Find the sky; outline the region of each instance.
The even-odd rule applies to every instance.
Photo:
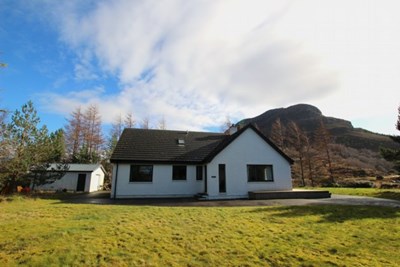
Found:
[[[147,117],[154,128],[164,117],[168,129],[193,130],[218,130],[228,116],[232,122],[258,115],[270,109],[305,103],[318,107],[325,115],[350,120],[354,126],[385,134],[398,134],[395,128],[400,100],[400,0],[297,0],[293,1],[245,0],[148,0],[144,1],[126,0],[98,1],[0,0],[0,62],[7,63],[8,67],[0,69],[0,106],[14,112],[29,100],[33,101],[42,121],[52,131],[63,127],[72,111],[79,107],[85,108],[93,104],[98,106],[104,125],[110,125],[120,115],[132,113],[138,123]]]

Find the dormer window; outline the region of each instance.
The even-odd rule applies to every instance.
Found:
[[[185,144],[185,140],[183,139],[177,139],[177,144],[180,146],[184,146]]]

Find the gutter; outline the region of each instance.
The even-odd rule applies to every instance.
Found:
[[[119,165],[120,164],[116,163],[116,171],[114,187],[114,194],[113,198],[115,201],[116,197],[117,181],[118,179],[118,169]]]

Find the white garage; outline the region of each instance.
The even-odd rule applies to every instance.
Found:
[[[101,164],[69,164],[69,170],[65,172],[65,175],[61,178],[53,182],[38,186],[36,186],[36,190],[47,190],[51,191],[64,190],[80,192],[92,192],[101,190],[103,187],[105,171]]]

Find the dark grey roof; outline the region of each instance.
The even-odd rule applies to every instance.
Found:
[[[138,129],[128,128],[124,130],[111,157],[111,162],[141,162],[164,163],[202,163],[210,161],[243,132],[250,127],[263,139],[275,149],[286,159],[291,163],[294,162],[278,148],[257,129],[253,125],[249,124],[234,134],[228,135],[220,133],[204,132],[178,131]],[[184,140],[184,145],[179,145],[178,140]]]
[[[111,162],[120,161],[132,161],[139,162],[143,161],[160,162],[166,162],[199,163],[203,161],[205,157],[209,155],[214,148],[225,138],[224,134],[218,133],[181,131],[159,130],[138,129],[128,128],[123,131],[111,158]],[[184,145],[178,145],[178,139],[184,140]]]

